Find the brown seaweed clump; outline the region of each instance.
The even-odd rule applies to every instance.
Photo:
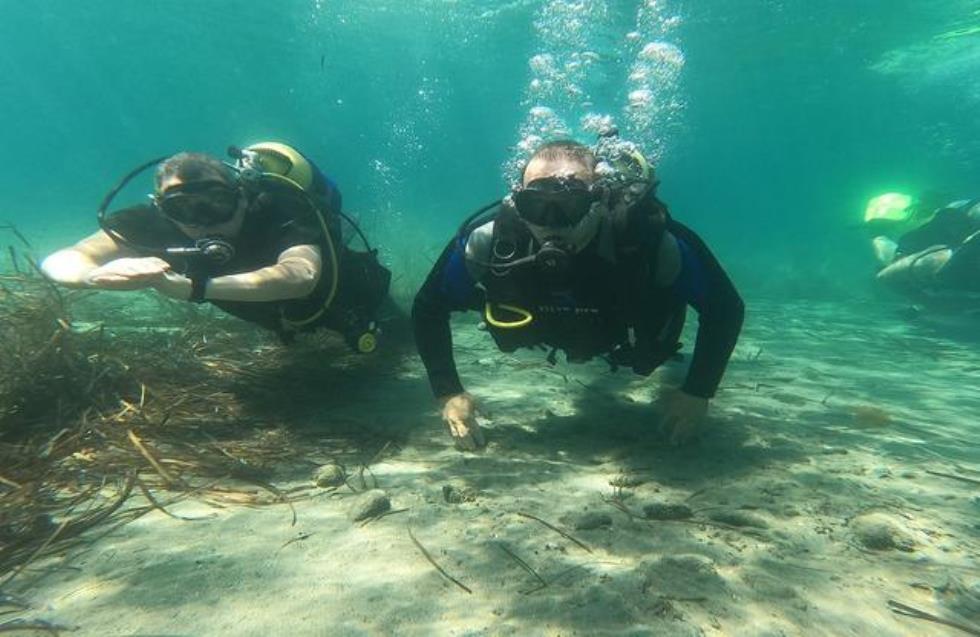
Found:
[[[277,476],[295,476],[298,463],[308,474],[310,453],[328,454],[352,466],[366,462],[383,443],[364,425],[342,423],[328,434],[303,427],[309,413],[322,406],[324,388],[362,382],[360,371],[375,375],[395,368],[382,358],[350,356],[338,338],[313,339],[300,348],[286,348],[248,325],[151,295],[117,295],[57,289],[11,248],[9,269],[0,275],[0,590],[50,556],[65,559],[95,528],[110,529],[154,510],[179,518],[168,507],[189,496],[217,507],[233,504],[286,504],[306,496],[310,486],[287,492],[273,486]],[[138,315],[130,309],[141,302],[151,310]],[[112,316],[111,326],[100,318]]]
[[[852,409],[853,420],[858,426],[866,428],[878,428],[885,427],[893,423],[893,419],[889,412],[879,407],[870,405],[859,405]]]

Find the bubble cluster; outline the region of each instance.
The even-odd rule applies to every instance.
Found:
[[[684,53],[676,43],[675,32],[680,25],[680,18],[668,8],[668,0],[640,0],[633,29],[625,33],[620,30],[612,31],[610,4],[605,0],[549,0],[539,11],[534,22],[537,51],[528,61],[529,78],[524,103],[528,113],[518,129],[519,140],[504,168],[506,178],[511,178],[541,142],[557,137],[572,136],[587,139],[616,128],[616,118],[623,118],[623,136],[635,140],[653,162],[661,159],[678,128],[685,106],[680,84],[685,61]],[[612,112],[596,112],[595,97],[608,98],[610,94],[618,96]],[[625,75],[620,67],[614,70],[602,60],[632,60]],[[610,90],[610,79],[615,80],[620,88]]]
[[[596,31],[607,23],[610,17],[607,3],[603,0],[550,0],[540,9],[534,22],[536,41],[539,51],[528,60],[529,79],[524,101],[527,113],[518,130],[519,142],[515,145],[513,155],[504,165],[505,178],[513,178],[530,155],[544,140],[570,136],[575,132],[569,123],[577,120],[580,112],[592,105],[593,82],[602,56],[593,48],[597,40]]]
[[[585,132],[595,136],[604,135],[616,128],[615,121],[611,115],[590,112],[583,116],[580,121],[580,128]]]
[[[511,158],[504,165],[505,180],[519,180],[519,171],[526,161],[543,142],[552,139],[570,136],[571,130],[564,120],[550,107],[539,105],[531,107],[519,130],[519,140],[513,149]]]
[[[627,97],[624,113],[626,125],[625,133],[643,146],[652,161],[659,161],[663,156],[673,133],[675,133],[686,105],[680,86],[680,79],[685,63],[683,51],[675,44],[669,41],[680,24],[680,18],[667,10],[665,0],[645,0],[637,11],[636,30],[627,34],[626,39],[638,48],[627,79]]]
[[[599,0],[552,0],[544,5],[534,24],[536,33],[542,46],[549,50],[557,50],[566,49],[571,51],[587,49],[593,41],[594,28],[608,19],[609,13],[606,2]]]

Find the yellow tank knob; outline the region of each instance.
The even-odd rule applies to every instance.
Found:
[[[365,332],[357,339],[357,348],[359,352],[365,354],[372,353],[377,348],[377,338],[373,332]]]

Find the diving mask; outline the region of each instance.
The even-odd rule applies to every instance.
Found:
[[[168,218],[185,225],[199,227],[218,225],[230,221],[239,207],[240,194],[237,188],[219,181],[208,180],[183,184],[173,187],[154,197],[155,206]]]
[[[537,179],[513,193],[513,202],[518,215],[527,223],[536,226],[555,228],[567,228],[576,226],[590,211],[594,203],[600,199],[599,192],[581,180],[574,177],[559,176]]]

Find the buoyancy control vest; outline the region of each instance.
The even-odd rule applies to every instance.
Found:
[[[583,361],[602,355],[615,367],[623,364],[646,376],[680,349],[678,339],[684,320],[684,308],[667,289],[655,285],[661,243],[671,222],[666,206],[652,195],[623,213],[606,217],[595,239],[583,250],[572,257],[566,270],[558,275],[531,266],[508,268],[507,264],[527,256],[536,248],[534,238],[511,206],[503,202],[495,214],[489,263],[480,283],[484,290],[486,327],[501,350],[509,352],[524,347],[549,347],[554,352],[561,349],[571,363]]]

